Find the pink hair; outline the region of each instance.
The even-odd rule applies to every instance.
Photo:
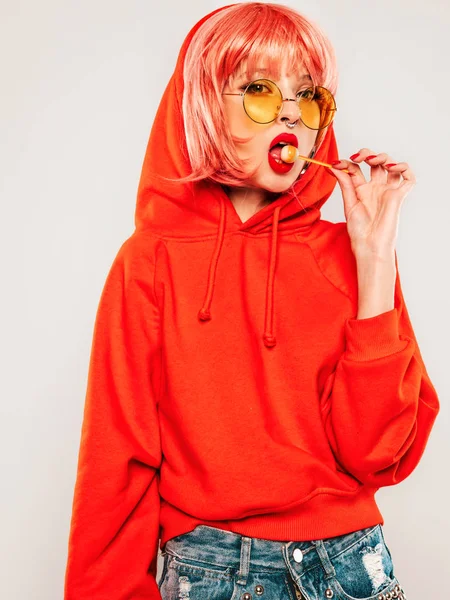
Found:
[[[184,66],[184,88],[182,107],[187,149],[191,167],[191,174],[176,181],[196,181],[207,179],[229,186],[245,186],[245,181],[252,175],[244,170],[236,152],[233,139],[228,129],[223,107],[222,90],[244,66],[250,74],[263,64],[269,69],[274,78],[278,79],[283,62],[305,68],[312,79],[312,86],[321,85],[335,94],[337,87],[337,68],[335,54],[330,42],[320,28],[304,16],[284,5],[245,1],[218,12],[201,25],[193,37],[186,54]],[[325,129],[318,136],[322,139]]]

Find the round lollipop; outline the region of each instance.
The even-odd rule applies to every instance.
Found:
[[[281,153],[280,157],[283,162],[288,163],[292,163],[299,158],[303,160],[331,168],[332,168],[332,165],[319,161],[318,160],[300,155],[297,148],[295,146],[288,144],[283,147]],[[341,170],[348,173],[348,169],[343,169]]]

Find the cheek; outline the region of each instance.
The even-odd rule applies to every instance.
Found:
[[[258,145],[258,134],[263,132],[261,130],[262,126],[251,120],[246,114],[242,105],[228,105],[224,110],[229,130],[234,140],[238,153],[244,152],[248,152],[249,148],[253,150],[259,146],[261,142]],[[241,137],[245,139],[252,137],[248,142],[240,141]]]
[[[318,132],[314,130],[309,129],[304,126],[297,133],[299,141],[299,149],[301,154],[305,153],[309,154],[316,141]]]

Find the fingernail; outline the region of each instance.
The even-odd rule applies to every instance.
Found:
[[[369,155],[371,156],[367,156],[366,159],[367,160],[369,160],[377,157],[377,155]]]
[[[390,164],[386,164],[385,167],[389,167],[396,166],[397,163],[388,163]]]
[[[336,160],[338,161],[332,161],[332,163],[330,164],[334,165],[332,166],[337,165],[341,163],[341,160]]]
[[[355,160],[360,154],[359,152],[351,156],[350,157],[351,160]]]

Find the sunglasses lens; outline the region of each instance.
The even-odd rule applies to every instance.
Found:
[[[263,79],[252,82],[247,88],[244,97],[244,108],[248,116],[253,120],[259,123],[270,123],[276,118],[280,111],[281,107],[281,98],[279,90],[273,82]]]
[[[299,106],[301,113],[301,119],[306,126],[316,130],[325,128],[330,124],[334,117],[336,110],[335,100],[330,91],[325,88],[317,85],[315,88],[309,88],[303,92],[299,102]]]
[[[279,89],[272,81],[265,79],[260,79],[251,83],[247,88],[244,95],[244,108],[248,116],[257,123],[265,124],[274,121],[280,113],[282,103],[282,99]],[[327,127],[334,118],[336,106],[334,96],[324,87],[317,86],[314,88],[309,88],[303,92],[298,102],[301,113],[301,119],[306,126],[312,129],[321,129]]]

